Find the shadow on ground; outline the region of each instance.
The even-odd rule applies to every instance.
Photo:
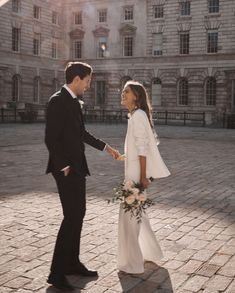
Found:
[[[133,275],[127,274],[123,272],[119,272],[118,275],[123,292],[132,293],[172,293],[174,292],[168,271],[165,268],[157,266],[156,264],[149,262],[145,264],[145,270],[144,274],[137,275]],[[130,289],[130,283],[132,287]],[[135,284],[134,286],[133,288],[133,284]]]
[[[54,293],[69,292],[80,293],[83,288],[84,290],[87,286],[87,284],[93,282],[94,284],[98,278],[99,277],[94,278],[82,277],[69,276],[68,279],[70,284],[74,286],[75,289],[71,291],[71,290],[69,291],[56,289],[55,287],[51,286],[50,286],[46,289],[45,293]]]

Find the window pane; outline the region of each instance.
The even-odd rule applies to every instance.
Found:
[[[35,19],[40,19],[40,7],[39,7],[35,5],[34,4],[33,13]]]
[[[184,2],[180,2],[180,14],[183,16],[190,15],[190,1],[186,1]]]
[[[57,43],[53,42],[52,45],[52,58],[55,58],[56,60],[57,56]]]
[[[125,7],[124,10],[124,19],[127,20],[133,20],[133,7]]]
[[[162,33],[157,33],[159,34],[153,34],[153,55],[155,56],[162,55],[162,51],[163,37]]]
[[[102,58],[105,57],[105,51],[107,50],[107,46],[106,42],[101,41],[100,43],[99,41],[98,48],[98,57]]]
[[[180,54],[189,54],[189,33],[181,33],[180,36]]]
[[[80,25],[82,24],[82,12],[80,11],[81,12],[76,12],[74,15],[74,23]]]
[[[12,50],[16,52],[18,52],[20,48],[20,29],[16,28],[13,27],[12,30]]]
[[[157,5],[155,6],[154,7],[154,18],[163,18],[164,14],[164,6],[162,5]]]
[[[35,55],[39,55],[40,53],[40,43],[41,35],[39,34],[34,34],[33,45],[33,54]]]
[[[98,13],[99,18],[98,16],[98,21],[102,23],[103,22],[107,22],[107,10],[100,10]]]
[[[57,24],[58,22],[58,13],[54,11],[52,13],[52,22],[53,24]]]
[[[133,37],[124,37],[124,56],[133,56]]]
[[[161,106],[161,102],[162,88],[162,83],[160,79],[159,78],[155,78],[152,82],[152,90],[151,94],[152,100],[152,106]]]
[[[105,103],[105,81],[97,81],[96,84],[96,105],[104,105]]]
[[[212,77],[208,79],[207,78],[206,85],[206,105],[216,105],[216,79]]]
[[[208,32],[208,45],[207,52],[210,53],[216,53],[218,50],[218,32]]]
[[[182,105],[188,105],[188,83],[187,79],[181,79],[179,82],[179,104]]]
[[[76,59],[82,58],[82,42],[80,41],[75,41],[74,44],[74,58],[78,58]]]
[[[219,0],[208,0],[208,9],[209,13],[218,13],[219,11]]]
[[[19,76],[15,75],[14,75],[12,79],[12,100],[14,101],[18,101],[19,99],[19,82],[20,84]]]
[[[18,13],[20,10],[20,0],[12,0],[12,10],[13,12]]]
[[[40,77],[36,77],[34,80],[34,102],[39,102],[40,98]]]

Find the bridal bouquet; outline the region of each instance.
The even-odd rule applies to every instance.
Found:
[[[122,203],[122,206],[125,212],[129,212],[131,213],[131,217],[136,217],[137,221],[141,222],[142,213],[145,212],[145,209],[153,204],[152,200],[148,199],[147,197],[146,190],[138,183],[133,182],[135,181],[128,180],[118,186],[114,188],[114,197],[110,200],[108,200],[108,203],[118,201]]]

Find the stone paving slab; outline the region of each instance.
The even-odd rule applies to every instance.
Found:
[[[164,253],[164,259],[156,265],[152,263],[145,263],[145,273],[140,275],[131,275],[119,273],[116,268],[118,206],[114,204],[107,204],[106,199],[111,197],[113,187],[123,180],[123,163],[114,161],[105,153],[97,151],[88,146],[86,151],[92,176],[87,179],[87,210],[82,235],[81,258],[88,267],[99,270],[99,277],[95,279],[70,277],[70,281],[77,287],[75,292],[90,293],[115,293],[120,292],[143,293],[235,293],[235,139],[235,130],[194,127],[156,126],[161,139],[160,151],[172,174],[170,177],[154,181],[149,190],[149,195],[156,203],[148,212],[151,224]],[[47,161],[47,152],[43,142],[44,138],[44,124],[0,124],[0,293],[16,292],[27,293],[33,292],[42,293],[54,293],[59,291],[47,286],[46,280],[49,270],[55,239],[62,215],[54,181],[50,175],[45,175],[45,168]],[[122,151],[126,125],[102,125],[88,124],[86,128]]]

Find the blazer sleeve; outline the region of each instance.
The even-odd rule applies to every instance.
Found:
[[[101,140],[96,138],[86,130],[84,132],[84,136],[83,141],[89,145],[99,150],[103,151],[105,147],[106,143]]]
[[[148,152],[149,139],[148,138],[148,124],[149,122],[147,117],[145,113],[144,112],[136,111],[133,116],[133,133],[135,140],[135,145],[137,150],[137,154],[140,156],[147,156]]]
[[[61,144],[63,133],[64,126],[65,124],[66,116],[66,111],[64,111],[64,107],[61,101],[58,97],[52,97],[48,105],[46,118],[45,141],[45,143],[52,158],[53,158],[53,162],[55,169],[60,170],[69,165],[69,163],[65,156],[65,154],[62,148],[62,142]]]

